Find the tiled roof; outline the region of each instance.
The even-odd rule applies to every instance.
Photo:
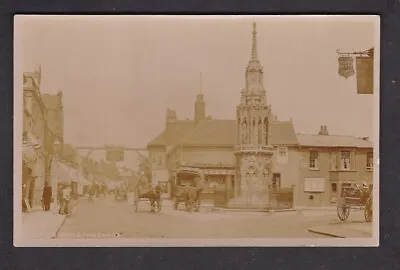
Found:
[[[192,120],[177,120],[176,125],[175,123],[175,128],[171,130],[170,134],[168,134],[165,130],[151,141],[147,146],[147,147],[156,146],[163,146],[174,145],[178,143],[182,138],[182,137],[186,135],[188,131],[192,130],[195,126],[194,121]]]
[[[199,123],[197,127],[192,130],[182,139],[181,143],[184,145],[236,145],[236,120],[212,120],[204,120]]]
[[[42,99],[44,104],[47,109],[57,109],[61,106],[60,101],[60,97],[57,95],[46,94],[42,94]]]
[[[232,146],[237,143],[237,139],[236,120],[217,120],[215,119],[211,120],[202,120],[197,127],[194,127],[194,122],[191,121],[191,125],[188,131],[180,133],[185,136],[179,138],[175,138],[174,144],[168,144],[171,145],[176,144],[180,142],[184,145],[213,145],[224,146],[222,145]],[[292,122],[290,121],[282,122],[284,121],[273,121],[271,124],[271,145],[297,145],[298,143]],[[164,132],[149,144],[155,145],[154,141],[157,140],[158,145],[161,145],[162,140],[164,140]]]
[[[347,147],[368,148],[372,148],[373,144],[371,141],[351,136],[331,135],[326,135],[298,134],[297,137],[301,146],[320,147]]]

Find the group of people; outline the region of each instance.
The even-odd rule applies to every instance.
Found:
[[[70,214],[69,213],[69,204],[71,197],[72,190],[70,186],[68,185],[59,184],[58,189],[57,199],[59,207],[59,209],[58,213],[64,215]],[[44,211],[49,211],[50,209],[51,204],[53,200],[52,195],[52,188],[46,181],[43,189],[42,200],[42,206]]]

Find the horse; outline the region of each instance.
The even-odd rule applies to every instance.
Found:
[[[137,186],[135,190],[135,202],[134,200],[135,211],[139,210],[138,209],[138,203],[140,199],[149,199],[151,208],[151,212],[155,212],[155,211],[159,212],[161,210],[162,198],[161,200],[162,187],[159,185],[157,185],[153,188],[152,188],[145,186]]]
[[[201,189],[198,189],[189,184],[186,184],[183,188],[183,195],[185,203],[186,210],[189,212],[191,212],[194,207],[196,212],[200,211],[199,210],[200,204],[200,195]]]

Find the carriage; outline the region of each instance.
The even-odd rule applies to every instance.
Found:
[[[200,194],[202,190],[204,183],[204,174],[200,169],[187,167],[183,167],[177,170],[176,176],[175,189],[173,208],[175,210],[177,210],[180,204],[184,202],[185,208],[188,212],[193,210],[197,212],[200,210]]]
[[[373,200],[372,199],[372,185],[368,186],[364,183],[361,184],[357,183],[353,184],[349,183],[343,183],[340,197],[338,201],[337,208],[337,214],[340,220],[345,221],[349,217],[351,209],[356,210],[364,210],[364,215],[366,222],[372,222],[372,213],[373,209],[372,204]]]
[[[155,187],[151,186],[147,179],[143,176],[142,175],[143,179],[138,183],[134,189],[134,209],[136,213],[138,210],[140,200],[141,201],[148,201],[150,202],[151,212],[160,212],[162,207],[162,197],[161,199],[162,188],[160,184],[157,184]]]
[[[128,197],[127,191],[126,188],[121,187],[114,189],[114,199],[117,201],[127,201]]]

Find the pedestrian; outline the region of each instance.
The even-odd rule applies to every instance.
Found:
[[[66,215],[69,214],[69,203],[71,196],[71,191],[72,191],[70,187],[68,186],[67,186],[62,189],[61,202],[60,209],[59,213],[62,215]]]
[[[87,201],[92,202],[93,202],[93,196],[95,195],[96,191],[96,185],[94,184],[92,184],[89,190],[89,200]]]
[[[43,194],[42,196],[44,211],[49,211],[50,209],[51,202],[52,196],[52,188],[48,183],[46,180],[45,185],[43,190]]]

